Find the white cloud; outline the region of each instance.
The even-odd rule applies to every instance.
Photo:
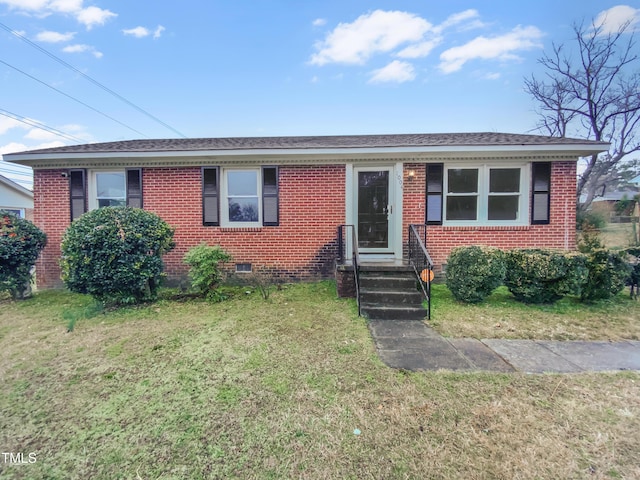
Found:
[[[67,42],[73,39],[75,32],[70,32],[62,33],[51,31],[43,31],[34,36],[37,41],[49,43],[56,43]]]
[[[153,36],[154,39],[156,39],[160,38],[162,34],[165,30],[165,27],[161,25],[158,25],[155,30]]]
[[[397,53],[397,56],[403,58],[417,58],[424,57],[428,56],[433,49],[439,45],[442,41],[442,37],[438,37],[431,40],[422,42],[410,45]]]
[[[59,138],[59,135],[39,128],[33,128],[23,137],[30,140],[45,141],[52,141]]]
[[[73,13],[78,11],[82,9],[83,5],[83,0],[53,0],[49,2],[50,9],[61,12]]]
[[[28,125],[13,118],[2,116],[0,116],[0,135],[4,135],[10,130],[14,128],[20,128],[25,129],[30,128]]]
[[[147,36],[150,35],[150,31],[146,28],[141,26],[140,26],[130,29],[125,29],[121,31],[126,35],[133,36],[137,38],[142,38]]]
[[[329,33],[324,40],[316,44],[317,53],[312,55],[310,63],[321,66],[329,63],[362,64],[375,53],[389,52],[406,43],[420,42],[432,26],[428,21],[416,15],[405,12],[377,10],[361,16],[351,23],[342,23]]]
[[[453,26],[458,25],[469,20],[476,19],[479,17],[478,11],[474,9],[469,9],[462,12],[450,15],[445,21],[433,28],[435,32],[440,33],[444,30]],[[475,28],[484,25],[477,20],[475,20],[471,25]]]
[[[91,6],[83,9],[76,13],[76,19],[81,23],[85,25],[88,30],[92,28],[97,25],[104,25],[108,19],[109,19],[118,15],[106,9],[101,9],[95,6]]]
[[[439,67],[443,73],[451,73],[460,70],[465,63],[471,60],[478,59],[497,59],[502,61],[519,59],[515,52],[522,50],[528,50],[534,48],[541,48],[542,46],[539,40],[544,34],[537,28],[532,26],[524,27],[518,26],[507,34],[491,38],[480,36],[464,45],[458,47],[454,47],[443,52],[440,57],[441,61]]]
[[[0,0],[0,4],[6,4],[10,8],[18,10],[34,11],[38,11],[46,9],[49,0]]]
[[[640,22],[640,9],[636,9],[627,5],[618,5],[599,13],[594,22],[594,26],[601,29],[600,34],[609,34],[616,33],[624,27],[628,25],[629,31],[633,31]]]
[[[398,60],[394,60],[383,68],[372,71],[369,83],[387,83],[391,82],[396,83],[402,83],[414,80],[416,76],[413,65],[407,62],[403,62]]]
[[[0,0],[0,4],[6,5],[12,9],[42,17],[48,16],[52,14],[58,14],[71,15],[89,30],[95,26],[104,25],[107,20],[118,15],[110,11],[94,6],[84,8],[84,0]]]
[[[70,45],[63,48],[62,51],[66,53],[90,53],[96,58],[103,58],[103,53],[95,49],[95,47],[83,44],[73,44],[75,45]]]
[[[143,26],[139,26],[134,28],[121,30],[124,35],[133,36],[137,38],[143,38],[148,36],[152,34],[151,30]],[[153,37],[155,39],[160,38],[162,34],[165,30],[165,27],[159,24],[153,32]]]
[[[483,75],[483,77],[481,77],[487,80],[497,80],[501,78],[501,74],[498,72],[493,72]]]
[[[47,142],[41,144],[28,146],[24,144],[15,142],[11,142],[4,145],[0,145],[0,154],[6,154],[39,149],[59,147],[65,145],[65,143],[61,141],[53,141]]]
[[[319,27],[323,26],[327,23],[326,20],[327,19],[320,18],[313,20],[312,25],[315,27]]]

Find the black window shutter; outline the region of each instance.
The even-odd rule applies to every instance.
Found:
[[[532,184],[531,207],[531,224],[550,224],[550,202],[551,180],[551,162],[534,162],[532,165]]]
[[[126,202],[127,206],[137,208],[143,208],[142,187],[142,168],[130,168],[126,170]]]
[[[220,226],[219,213],[219,167],[202,167],[202,198],[203,220],[203,225],[208,226]]]
[[[262,178],[263,186],[262,190],[263,214],[263,226],[279,226],[279,195],[278,172],[278,167],[266,166],[262,168]]]
[[[75,220],[87,211],[86,204],[86,171],[83,169],[75,169],[69,171],[70,201],[70,213],[71,221]]]
[[[426,225],[442,225],[443,197],[443,164],[427,164],[426,169]]]

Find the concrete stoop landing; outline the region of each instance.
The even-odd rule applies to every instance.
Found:
[[[535,373],[575,373],[593,371],[640,371],[640,341],[603,342],[510,340],[486,339],[480,340],[468,338],[446,339],[419,320],[381,320],[371,319],[369,326],[379,357],[388,367],[413,371],[431,371],[436,370],[510,372]]]
[[[417,280],[412,267],[405,265],[373,264],[365,264],[360,267],[360,299],[361,313],[370,320],[421,320],[425,318],[427,312],[423,306],[423,295],[417,287]]]

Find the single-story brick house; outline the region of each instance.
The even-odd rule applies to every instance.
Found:
[[[284,278],[316,278],[333,276],[337,255],[336,233],[338,225],[355,224],[361,261],[373,260],[400,261],[406,257],[409,224],[426,224],[428,250],[438,272],[453,246],[476,244],[494,245],[502,248],[532,246],[573,249],[575,245],[576,159],[608,149],[606,143],[566,138],[500,133],[462,133],[454,134],[428,134],[136,140],[60,147],[3,155],[6,160],[34,168],[35,223],[48,234],[48,244],[37,264],[40,287],[60,286],[60,239],[72,220],[88,210],[107,205],[129,205],[153,211],[175,228],[176,249],[165,257],[167,275],[177,280],[187,272],[181,258],[189,248],[201,243],[218,244],[232,254],[238,272],[264,268]]]

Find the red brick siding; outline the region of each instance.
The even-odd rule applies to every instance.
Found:
[[[576,184],[576,162],[554,162],[552,166],[550,224],[546,225],[532,225],[513,227],[461,227],[427,226],[427,248],[439,271],[451,251],[455,246],[476,245],[488,245],[505,249],[523,247],[545,247],[571,250],[575,248],[575,206]],[[406,232],[410,223],[424,223],[425,179],[426,166],[417,164],[405,164],[404,231]],[[406,182],[408,170],[416,171],[416,179],[412,182]],[[406,245],[407,238],[405,233],[404,240]]]
[[[171,278],[183,277],[187,269],[181,260],[188,249],[202,242],[212,245],[220,245],[234,256],[234,263],[252,263],[254,269],[264,267],[281,276],[293,278],[310,278],[327,277],[333,274],[333,263],[336,253],[335,237],[337,225],[345,223],[345,165],[324,166],[281,166],[279,170],[280,226],[245,229],[202,226],[201,173],[200,167],[172,168],[143,168],[144,208],[157,214],[175,228],[176,249],[165,256],[166,270]],[[538,246],[566,249],[575,249],[575,190],[576,162],[555,162],[552,167],[551,224],[514,227],[453,227],[429,226],[427,236],[428,249],[438,267],[445,263],[451,249],[459,245],[482,244],[505,248]],[[61,285],[59,263],[61,238],[70,221],[68,179],[62,176],[62,170],[35,170],[34,175],[34,189],[35,223],[48,234],[48,243],[37,264],[38,283],[42,288]],[[425,164],[405,164],[403,179],[403,238],[406,245],[408,224],[425,222]],[[415,176],[411,181],[408,174],[413,169]]]
[[[38,286],[47,288],[61,286],[59,262],[60,254],[60,245],[63,234],[70,223],[70,212],[69,183],[68,178],[62,176],[63,170],[34,170],[34,223],[47,234],[47,243],[36,264],[36,273]]]
[[[201,168],[197,167],[189,168],[143,168],[144,209],[157,214],[175,228],[176,248],[164,257],[167,273],[171,279],[185,276],[187,269],[181,260],[188,249],[203,242],[212,245],[220,245],[233,256],[233,263],[251,263],[255,269],[263,267],[278,275],[293,278],[331,277],[336,253],[336,227],[345,221],[345,165],[334,166],[284,166],[279,169],[280,226],[241,229],[202,226]],[[60,170],[36,170],[35,175],[36,207],[36,223],[47,233],[49,242],[38,263],[38,284],[43,287],[60,286],[60,270],[58,264],[62,234],[69,224],[69,193],[68,179],[62,178]]]

